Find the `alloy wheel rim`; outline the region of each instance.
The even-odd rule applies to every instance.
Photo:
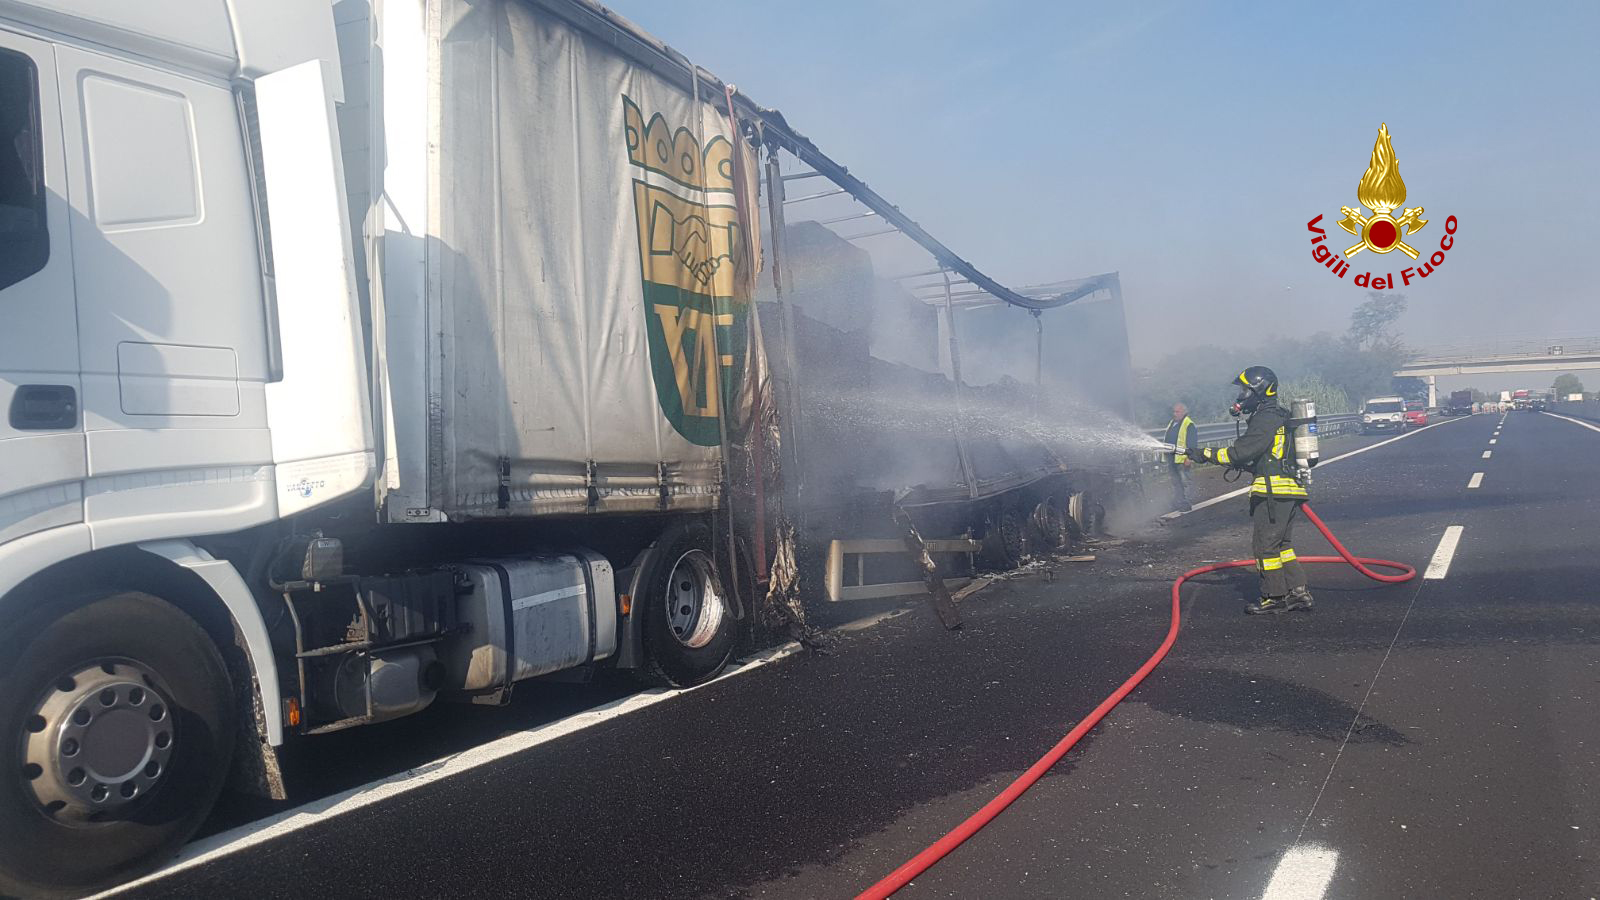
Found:
[[[126,807],[152,792],[166,777],[178,738],[170,693],[151,669],[131,660],[112,660],[83,665],[54,679],[24,721],[22,779],[36,803],[53,818],[71,823],[98,821]]]
[[[727,610],[712,561],[706,552],[699,550],[690,550],[678,558],[669,574],[665,600],[669,630],[678,642],[689,648],[701,648],[710,643],[720,628]]]

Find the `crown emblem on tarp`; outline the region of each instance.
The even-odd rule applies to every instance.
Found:
[[[653,114],[647,123],[641,109],[630,99],[624,96],[624,128],[630,161],[641,168],[662,174],[684,186],[701,190],[733,192],[734,186],[732,146],[726,137],[717,134],[702,149],[694,133],[687,127],[672,128],[661,113]]]

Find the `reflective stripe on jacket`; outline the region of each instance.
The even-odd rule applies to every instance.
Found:
[[[1217,450],[1215,457],[1217,462],[1234,468],[1249,470],[1255,477],[1251,486],[1251,496],[1270,496],[1291,499],[1307,499],[1308,491],[1295,477],[1293,437],[1286,424],[1290,416],[1289,412],[1275,404],[1260,406],[1250,417],[1244,434],[1230,447]]]
[[[1184,449],[1189,449],[1189,432],[1194,424],[1191,418],[1187,415],[1180,421],[1169,421],[1165,436],[1165,442]],[[1184,464],[1187,460],[1187,454],[1183,452],[1176,452],[1172,460],[1174,464]]]

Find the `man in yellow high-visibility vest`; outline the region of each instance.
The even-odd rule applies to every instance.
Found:
[[[1188,512],[1192,507],[1187,498],[1190,463],[1187,452],[1192,449],[1194,423],[1188,415],[1185,404],[1178,402],[1173,405],[1172,418],[1167,425],[1164,442],[1179,448],[1168,463],[1172,481],[1175,509]]]

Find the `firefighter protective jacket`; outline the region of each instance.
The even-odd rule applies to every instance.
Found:
[[[1214,459],[1217,463],[1250,471],[1255,477],[1251,487],[1251,496],[1269,496],[1290,499],[1306,499],[1308,491],[1295,477],[1293,430],[1286,426],[1292,414],[1268,399],[1250,415],[1245,432],[1232,446],[1215,451]]]

